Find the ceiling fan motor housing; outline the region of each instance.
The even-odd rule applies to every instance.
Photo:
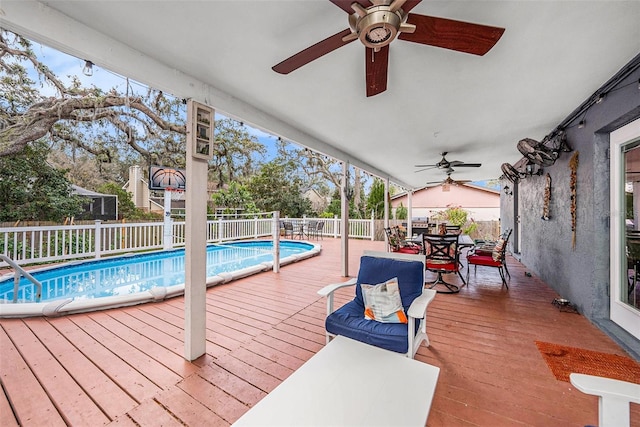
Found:
[[[357,33],[360,40],[364,45],[375,50],[390,44],[396,37],[399,31],[401,25],[406,18],[401,9],[395,12],[391,12],[389,6],[385,5],[369,7],[365,16],[360,17],[356,14],[350,16],[355,17],[355,23],[351,22],[352,29]]]

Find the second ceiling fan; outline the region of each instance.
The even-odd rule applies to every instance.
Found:
[[[287,74],[357,39],[365,46],[366,93],[367,97],[384,92],[387,88],[387,79],[389,44],[396,38],[403,40],[481,56],[487,53],[497,42],[504,32],[504,28],[495,27],[430,16],[408,13],[422,0],[329,0],[349,14],[349,23],[350,27],[311,46],[275,65],[272,69],[280,74]]]
[[[415,171],[416,173],[421,172],[425,170],[436,168],[447,171],[448,173],[453,172],[452,168],[457,167],[481,167],[481,163],[466,163],[458,160],[450,161],[446,159],[447,152],[441,152],[442,159],[440,161],[434,164],[421,164],[414,166],[421,169]]]

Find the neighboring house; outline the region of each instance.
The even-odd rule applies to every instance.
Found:
[[[447,190],[441,185],[427,187],[414,191],[412,197],[412,218],[428,218],[450,206],[462,207],[469,213],[468,218],[477,221],[496,221],[500,219],[500,192],[497,190],[466,184],[449,185]],[[394,218],[396,209],[401,205],[408,209],[408,200],[407,193],[401,193],[391,197],[391,202]]]
[[[331,197],[326,197],[321,195],[314,189],[310,189],[304,193],[304,197],[310,200],[313,210],[317,212],[323,212],[327,208],[331,201]]]

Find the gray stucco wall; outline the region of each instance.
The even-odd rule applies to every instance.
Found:
[[[633,355],[640,360],[640,341],[609,321],[609,272],[610,268],[609,245],[609,175],[609,132],[640,116],[640,68],[636,70],[608,92],[602,103],[592,105],[586,113],[567,125],[565,129],[569,143],[574,152],[562,153],[553,166],[545,168],[542,176],[534,176],[521,180],[517,185],[513,195],[501,194],[501,226],[518,228],[514,218],[516,202],[520,208],[520,253],[516,255],[529,271],[539,276],[563,297],[576,304],[578,310],[622,345]],[[570,173],[569,162],[575,151],[579,152],[579,164],[577,172],[577,221],[575,250],[572,246]],[[552,177],[550,212],[550,221],[541,220],[547,172]],[[583,118],[586,124],[582,129],[576,125]],[[507,181],[503,181],[502,185],[515,186]],[[514,241],[509,249],[514,250]]]

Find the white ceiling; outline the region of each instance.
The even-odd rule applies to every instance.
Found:
[[[271,71],[272,66],[305,48],[348,27],[347,14],[328,0],[300,1],[166,1],[61,1],[1,0],[0,24],[25,36],[181,97],[192,97],[212,105],[222,113],[287,139],[355,164],[402,185],[415,188],[445,177],[437,170],[414,173],[416,163],[437,163],[441,151],[449,151],[448,159],[483,164],[482,168],[458,168],[452,178],[477,180],[500,177],[500,164],[521,159],[515,143],[524,136],[540,140],[640,51],[640,1],[423,1],[410,12],[507,28],[499,43],[483,57],[397,40],[390,45],[388,91],[373,97],[365,97],[364,48],[357,40],[285,76]]]

